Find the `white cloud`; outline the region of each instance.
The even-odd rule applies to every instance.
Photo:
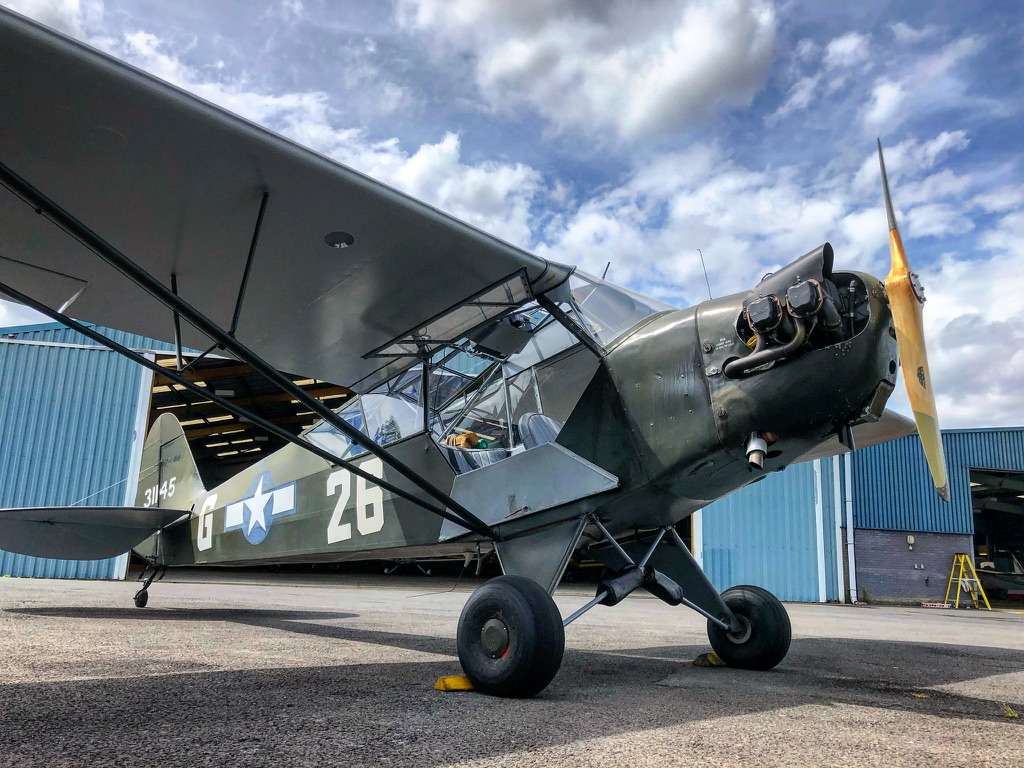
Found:
[[[1024,256],[1024,206],[1000,218],[995,228],[984,235],[981,239],[982,246],[990,250],[1003,255],[1007,259],[1019,264]],[[1020,303],[1020,298],[1024,293],[1018,295],[1018,303]]]
[[[279,0],[267,6],[265,13],[268,17],[280,19],[286,21],[290,21],[303,18],[305,14],[305,8],[302,0]]]
[[[971,142],[964,130],[942,132],[928,140],[922,141],[915,138],[910,138],[891,146],[883,144],[887,173],[897,207],[911,202],[928,202],[936,195],[962,192],[965,180],[944,169],[931,177],[926,173],[952,155],[968,148]],[[868,152],[852,180],[856,189],[865,195],[880,192],[880,172],[876,152]],[[918,186],[903,187],[905,182],[916,182]]]
[[[406,155],[394,144],[354,153],[349,151],[343,159],[359,169],[488,232],[520,246],[529,247],[532,241],[530,211],[536,197],[544,192],[541,175],[537,171],[523,164],[506,164],[495,162],[483,162],[472,165],[464,164],[461,159],[461,143],[457,134],[449,133],[439,143],[422,145],[414,154]]]
[[[756,170],[738,165],[720,148],[701,144],[685,152],[660,156],[637,168],[622,184],[583,201],[577,208],[556,218],[544,232],[540,253],[596,272],[611,259],[616,281],[633,282],[676,302],[698,301],[704,287],[696,248],[702,248],[713,287],[717,295],[748,289],[764,272],[773,270],[829,239],[836,249],[838,266],[884,275],[888,268],[887,233],[876,155],[868,149],[861,164],[816,175],[816,169],[781,166]],[[964,132],[944,132],[927,140],[907,140],[887,150],[897,207],[908,238],[964,233],[976,226],[966,212],[973,179],[934,167],[945,157],[969,146]]]
[[[823,59],[824,66],[828,69],[845,68],[852,67],[869,61],[870,55],[870,35],[851,32],[831,40],[827,45]]]
[[[816,60],[820,52],[821,48],[812,38],[804,38],[799,41],[794,48],[794,57],[797,61],[808,62]]]
[[[552,0],[506,3],[483,0],[401,0],[399,18],[407,29],[436,36],[449,46],[473,56],[477,86],[493,110],[504,112],[530,106],[559,129],[607,127],[626,139],[663,135],[702,119],[719,106],[748,106],[765,81],[771,64],[776,22],[773,10],[765,0],[696,0],[682,5],[674,0],[654,0],[641,4],[568,3]]]
[[[863,110],[862,121],[868,130],[874,132],[893,132],[909,117],[921,118],[943,109],[959,109],[984,106],[996,110],[999,106],[973,96],[964,78],[958,71],[959,65],[982,50],[984,41],[978,36],[967,36],[951,42],[934,54],[913,59],[905,74],[879,79],[872,88],[871,99]]]
[[[978,195],[972,199],[972,203],[986,212],[995,213],[1005,212],[1012,209],[1024,207],[1024,186],[1018,185],[1006,185]]]
[[[898,42],[905,43],[916,43],[930,38],[936,35],[939,31],[937,27],[933,25],[928,25],[919,29],[911,26],[903,22],[896,22],[889,27]]]
[[[102,0],[2,0],[0,4],[64,33],[79,38],[84,37],[87,19],[102,14]]]
[[[681,153],[664,155],[638,168],[622,185],[586,200],[576,210],[554,221],[545,233],[540,253],[597,272],[611,259],[616,281],[640,283],[668,300],[683,302],[699,300],[705,288],[697,248],[702,249],[716,296],[750,288],[766,271],[774,270],[831,238],[845,266],[871,261],[871,254],[885,238],[885,216],[875,209],[879,238],[872,243],[861,239],[864,227],[853,228],[856,237],[843,236],[843,221],[856,208],[848,197],[802,178],[800,168],[782,167],[756,171],[737,164],[717,147],[700,145]]]
[[[926,204],[909,209],[906,218],[906,227],[910,237],[934,237],[963,234],[973,229],[974,225],[970,218],[957,208],[948,204]]]
[[[787,92],[785,102],[764,120],[767,125],[774,126],[788,114],[806,109],[811,105],[838,91],[849,83],[851,71],[859,71],[871,67],[870,48],[870,35],[850,32],[829,41],[824,49],[807,39],[801,40],[794,49],[792,70],[789,75],[794,80]]]
[[[901,83],[889,81],[881,81],[872,88],[871,99],[863,118],[867,126],[872,129],[894,129],[902,119],[902,115],[907,95]]]
[[[929,347],[929,354],[941,422],[946,427],[1004,426],[1020,425],[1020,394],[1024,389],[1024,311],[1019,298],[1024,290],[1024,273],[1019,252],[1013,255],[997,254],[990,257],[967,260],[945,255],[935,267],[923,272],[928,298],[925,307],[925,321]]]
[[[788,91],[786,100],[776,111],[766,119],[766,124],[774,124],[782,117],[792,112],[805,109],[812,103],[817,93],[817,89],[822,77],[817,74],[799,79]]]

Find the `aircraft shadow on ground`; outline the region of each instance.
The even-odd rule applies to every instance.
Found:
[[[933,687],[1024,670],[1021,653],[1006,649],[873,640],[797,639],[783,664],[769,672],[693,667],[689,661],[709,648],[704,644],[602,651],[569,649],[555,682],[535,700],[502,700],[471,694],[442,694],[431,687],[438,676],[458,673],[458,661],[362,663],[361,656],[350,663],[239,671],[213,671],[0,686],[0,699],[12,745],[33,739],[40,720],[75,719],[79,729],[117,728],[118,711],[130,719],[141,695],[152,711],[131,738],[135,756],[159,759],[147,742],[148,727],[160,727],[162,749],[173,748],[180,727],[182,748],[194,749],[187,734],[200,716],[209,739],[229,739],[235,706],[257,720],[247,726],[257,734],[273,733],[275,740],[264,745],[283,761],[300,756],[311,738],[305,720],[329,713],[331,722],[357,721],[376,711],[376,745],[381,759],[402,762],[404,745],[419,743],[416,762],[434,765],[451,761],[453,753],[468,760],[628,733],[810,705],[854,705],[949,718],[1007,723],[1005,706],[1022,713],[1022,702],[976,697]],[[151,610],[70,608],[18,608],[7,612],[80,619],[225,621],[325,638],[455,656],[455,642],[451,638],[380,631],[318,622],[349,618],[355,614],[324,611],[213,609]],[[348,742],[334,744],[336,758],[354,747]],[[90,701],[106,701],[104,714],[96,714]],[[319,743],[339,737],[335,732],[315,735]],[[224,734],[210,733],[211,723],[223,723]],[[551,728],[550,722],[565,722],[565,728]],[[339,645],[339,656],[354,652]],[[251,702],[254,696],[260,703],[254,714]],[[432,740],[425,754],[422,741]],[[495,717],[504,723],[495,731]]]

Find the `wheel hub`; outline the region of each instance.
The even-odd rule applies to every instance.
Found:
[[[752,632],[752,626],[749,620],[741,614],[735,613],[736,618],[740,626],[739,630],[734,632],[732,631],[726,633],[726,637],[735,644],[742,644],[746,642],[750,639]]]
[[[509,646],[509,633],[507,627],[501,619],[495,617],[488,620],[481,629],[481,645],[484,652],[487,656],[493,659],[502,658]]]

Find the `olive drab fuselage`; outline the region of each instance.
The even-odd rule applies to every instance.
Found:
[[[554,442],[619,479],[618,488],[496,523],[501,534],[511,536],[590,512],[598,513],[614,534],[631,528],[669,525],[772,471],[780,470],[836,433],[842,425],[878,417],[895,380],[896,350],[884,288],[871,276],[849,273],[840,278],[860,285],[856,323],[840,341],[806,347],[796,354],[734,378],[725,374],[726,365],[751,353],[736,324],[751,294],[734,294],[685,309],[652,313],[609,344],[600,359],[579,344],[536,363],[543,376],[562,381],[560,397],[573,403]],[[194,499],[189,526],[178,526],[146,541],[139,553],[167,564],[224,564],[332,561],[467,553],[475,551],[482,537],[471,533],[442,540],[442,519],[291,444]],[[421,431],[387,446],[388,450],[439,488],[450,492],[457,476],[433,435]],[[744,448],[751,433],[775,437],[760,469],[751,469]],[[414,487],[376,458],[365,455],[353,461],[364,470],[414,492]],[[142,486],[138,505],[147,504]]]

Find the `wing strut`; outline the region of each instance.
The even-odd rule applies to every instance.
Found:
[[[495,538],[493,530],[485,525],[481,528],[442,508],[429,503],[365,471],[348,461],[283,429],[271,422],[241,407],[186,378],[177,372],[168,369],[101,334],[91,327],[83,324],[37,301],[0,281],[0,291],[21,303],[44,314],[104,346],[203,397],[208,398],[226,410],[241,418],[245,419],[273,434],[310,452],[335,465],[342,466],[353,474],[450,521],[489,538]]]
[[[264,191],[261,201],[240,285],[233,313],[232,322],[228,332],[231,336],[235,335],[250,276],[251,269],[260,235],[270,193]]]
[[[175,312],[233,356],[251,367],[340,432],[399,473],[414,485],[452,511],[463,520],[460,524],[492,540],[501,539],[497,532],[464,507],[347,422],[322,402],[308,393],[242,343],[164,285],[149,273],[0,161],[0,181],[19,197],[87,247],[103,260],[171,310]],[[19,300],[65,324],[71,319],[52,310],[7,286],[0,284],[0,289]],[[320,455],[309,442],[299,441],[303,448]],[[112,341],[103,337],[96,340],[114,350]],[[346,463],[329,453],[328,461]],[[378,478],[372,478],[371,482],[386,487]],[[74,329],[81,332],[84,327],[79,323]],[[355,466],[346,465],[347,469],[354,472]],[[162,376],[171,372],[162,368]],[[203,392],[204,396],[212,398],[210,392]],[[220,405],[230,402],[213,400]],[[392,486],[386,489],[396,492],[397,488]]]
[[[178,313],[174,311],[173,318],[174,341],[176,356],[176,368],[179,372],[183,370],[183,359],[180,324],[180,317]],[[177,279],[177,274],[172,271],[170,281],[171,291],[178,296]]]

